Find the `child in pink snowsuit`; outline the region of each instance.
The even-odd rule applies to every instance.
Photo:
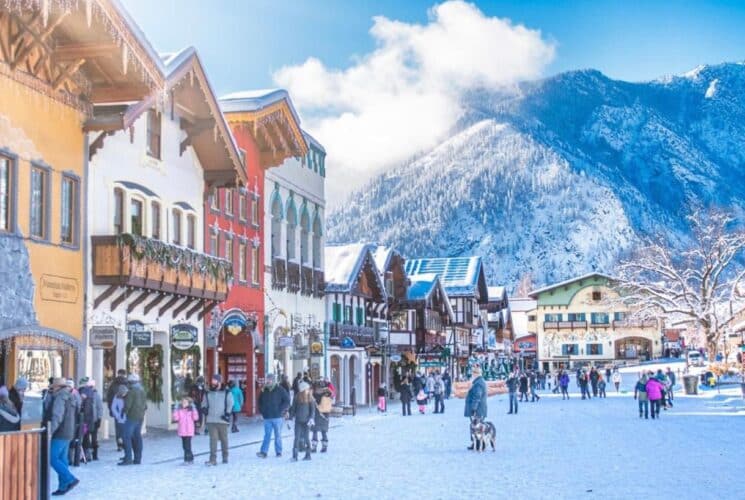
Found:
[[[381,383],[377,392],[378,398],[378,412],[386,412],[386,387],[384,383]]]
[[[173,409],[172,420],[178,423],[177,434],[181,437],[184,454],[184,464],[192,464],[194,458],[191,446],[191,440],[195,433],[195,422],[199,419],[199,415],[190,397],[184,397],[181,401],[181,407]]]

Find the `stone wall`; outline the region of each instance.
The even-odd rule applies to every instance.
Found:
[[[0,281],[2,285],[0,295],[0,331],[15,327],[30,325],[35,325],[37,321],[34,306],[34,282],[30,266],[29,255],[22,238],[14,236],[0,235]]]

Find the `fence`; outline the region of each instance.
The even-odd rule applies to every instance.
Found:
[[[35,499],[48,499],[50,494],[49,475],[49,441],[46,429],[33,429],[19,432],[0,433],[0,500]]]

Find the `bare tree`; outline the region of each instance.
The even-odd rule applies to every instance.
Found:
[[[632,258],[620,264],[617,275],[617,282],[623,301],[634,309],[637,316],[656,316],[675,323],[688,323],[699,328],[705,340],[710,359],[714,360],[723,334],[732,330],[735,320],[745,307],[745,270],[741,264],[745,242],[745,232],[735,228],[733,215],[718,211],[695,211],[689,218],[692,230],[692,242],[685,251],[678,251],[666,245],[663,238],[646,240]]]

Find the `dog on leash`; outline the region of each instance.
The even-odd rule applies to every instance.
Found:
[[[480,417],[474,414],[471,418],[471,423],[470,428],[472,445],[474,450],[480,452],[485,451],[487,444],[491,445],[493,451],[496,451],[495,447],[496,437],[496,429],[493,423],[484,420]]]

